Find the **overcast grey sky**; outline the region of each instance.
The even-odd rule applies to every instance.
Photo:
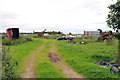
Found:
[[[49,31],[53,31],[53,30],[57,31],[61,31],[65,33],[70,33],[68,32],[77,33],[83,33],[84,30],[96,30],[100,28],[101,29],[105,31],[109,29],[106,24],[106,18],[109,11],[109,9],[107,8],[109,4],[117,2],[115,1],[117,0],[111,1],[113,0],[0,0],[0,17],[1,15],[0,24],[0,32],[5,32],[6,28],[15,27],[16,27],[20,28],[20,32],[33,32],[33,30],[37,31],[41,31],[45,29],[46,29]]]

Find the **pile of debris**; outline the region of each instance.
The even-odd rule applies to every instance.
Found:
[[[120,72],[120,66],[118,66],[118,65],[114,63],[110,63],[106,61],[100,61],[102,62],[97,62],[94,64],[98,64],[102,66],[107,67],[110,65],[112,65],[112,68],[111,66],[110,71],[113,71],[115,73]]]

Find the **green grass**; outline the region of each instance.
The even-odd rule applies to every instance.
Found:
[[[83,45],[81,44],[75,44],[69,43],[66,41],[57,41],[57,45],[58,51],[60,55],[64,60],[66,62],[78,73],[82,74],[88,78],[117,78],[117,74],[116,76],[115,74],[110,72],[110,67],[102,67],[94,63],[97,62],[105,60],[109,62],[115,62],[115,59],[113,57],[114,50],[117,50],[117,42],[112,45],[109,45],[104,42],[102,42],[92,41],[92,42],[88,40],[88,44]]]
[[[37,75],[38,73],[37,77],[40,78],[64,78],[60,71],[59,72],[57,68],[54,67],[56,66],[52,66],[54,65],[50,62],[48,61],[43,61],[40,63],[39,64],[37,68]]]
[[[88,40],[88,44],[83,45],[81,44],[77,44],[69,43],[66,41],[57,41],[57,47],[59,54],[63,60],[69,64],[76,72],[81,74],[87,77],[88,78],[115,78],[118,76],[108,70],[111,68],[109,67],[102,67],[93,63],[105,60],[109,62],[115,62],[115,58],[114,60],[113,55],[114,50],[117,50],[117,39],[114,44],[115,45],[110,45],[106,43],[101,42],[97,42],[93,40],[91,41]],[[17,61],[19,64],[19,65],[16,69],[17,72],[19,68],[22,67],[21,65],[23,61],[26,56],[33,53],[43,42],[43,39],[46,43],[46,44],[43,48],[38,54],[37,63],[39,64],[36,67],[37,78],[62,78],[66,77],[54,66],[54,64],[49,61],[51,59],[48,56],[49,50],[51,47],[52,43],[51,43],[53,39],[33,38],[33,41],[20,44],[11,46],[7,46],[5,47],[10,47],[10,53],[12,57],[14,63],[15,62]]]
[[[24,60],[27,56],[28,55],[34,53],[34,51],[44,43],[43,41],[47,42],[45,43],[47,44],[43,45],[43,49],[38,53],[40,54],[37,54],[37,62],[35,63],[38,63],[36,67],[36,70],[37,78],[63,78],[64,76],[58,69],[57,71],[57,67],[56,69],[52,62],[49,61],[49,56],[48,58],[49,49],[51,48],[52,42],[51,44],[52,39],[47,39],[33,38],[33,41],[20,44],[16,45],[9,46],[5,46],[10,48],[10,55],[12,56],[12,60],[11,64],[12,63],[18,62],[19,64],[17,68],[15,65],[14,69],[15,73],[16,71],[18,75],[20,72],[20,67],[22,67],[22,64]]]
[[[10,54],[12,57],[12,62],[15,62],[13,63],[18,62],[18,64],[19,64],[17,68],[15,68],[17,72],[18,70],[21,66],[22,63],[24,59],[28,54],[33,53],[34,50],[36,49],[42,44],[43,40],[37,39],[33,39],[33,41],[29,42],[28,42],[21,44],[10,46],[5,46],[10,48]]]
[[[50,40],[46,39],[45,40],[47,45],[44,46],[44,49],[39,52],[38,57],[38,61],[37,59],[38,63],[38,64],[36,68],[37,78],[64,78],[65,76],[56,68],[52,62],[50,62],[50,58],[48,57],[49,49],[50,49],[52,45],[51,41],[53,40],[51,39],[52,40],[48,39]]]

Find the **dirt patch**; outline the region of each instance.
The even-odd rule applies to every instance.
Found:
[[[80,79],[83,80],[85,79],[81,79],[84,78],[72,70],[72,68],[68,66],[68,65],[64,63],[56,53],[49,53],[49,56],[51,60],[51,62],[53,62],[60,71],[68,78],[82,78]]]
[[[68,78],[80,78],[80,80],[85,80],[82,76],[78,74],[69,66],[65,63],[61,61],[62,62],[56,63],[55,62],[56,68],[57,66],[59,70]]]
[[[77,73],[67,64],[61,59],[63,58],[60,58],[56,49],[56,44],[54,42],[54,40],[52,46],[50,49],[49,55],[51,62],[53,62],[57,69],[58,68],[60,72],[61,70],[62,75],[63,74],[68,78],[80,78],[80,80],[85,80],[81,75]]]
[[[83,80],[85,79],[81,79],[84,78],[72,70],[72,68],[70,67],[60,59],[60,57],[55,53],[49,53],[49,55],[51,62],[53,62],[58,69],[68,78],[82,78],[80,79]]]
[[[60,57],[55,53],[49,53],[49,56],[52,62],[55,63],[53,62],[57,62],[61,61]]]

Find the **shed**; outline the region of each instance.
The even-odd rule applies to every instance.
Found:
[[[18,39],[20,36],[19,32],[19,28],[10,28],[6,29],[6,37],[9,38],[14,39],[12,38]]]

